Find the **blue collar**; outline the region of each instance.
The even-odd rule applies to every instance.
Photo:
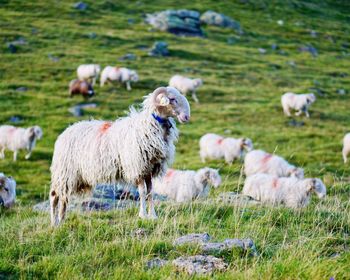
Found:
[[[152,113],[153,118],[161,124],[164,125],[162,124],[168,123],[168,119],[166,118],[162,118],[154,113]]]

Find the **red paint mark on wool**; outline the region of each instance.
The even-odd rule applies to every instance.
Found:
[[[279,186],[278,178],[274,178],[276,179],[273,179],[272,188],[278,188]]]
[[[174,175],[175,171],[174,169],[168,169],[166,174],[165,177],[166,178],[170,178]]]
[[[105,133],[112,125],[112,122],[107,122],[103,123],[103,124],[100,129],[101,134]]]
[[[225,138],[221,138],[219,139],[215,142],[219,145],[221,145],[224,139]]]
[[[267,162],[271,159],[273,155],[271,154],[266,154],[262,159],[261,161],[263,165],[267,164]]]

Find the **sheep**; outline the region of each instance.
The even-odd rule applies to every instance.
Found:
[[[128,116],[112,122],[94,120],[78,122],[67,128],[56,140],[51,168],[51,188],[50,193],[51,221],[53,226],[58,225],[64,219],[67,205],[71,194],[90,190],[98,184],[114,184],[118,183],[131,184],[138,186],[140,198],[140,206],[139,217],[153,219],[157,218],[152,199],[152,179],[165,174],[168,165],[172,163],[175,152],[174,142],[178,139],[178,132],[173,117],[177,117],[180,123],[188,123],[190,116],[190,107],[187,99],[174,88],[170,87],[161,87],[146,96],[141,110],[137,111],[132,108]],[[148,215],[146,211],[146,196],[149,204]]]
[[[6,176],[2,173],[0,173],[0,206],[2,205],[7,208],[10,208],[15,203],[16,193],[16,183],[14,179],[10,176]]]
[[[274,175],[280,177],[288,177],[292,176],[296,177],[300,179],[304,178],[304,172],[302,168],[298,168],[288,163],[286,160],[279,156],[270,154],[264,151],[260,150],[252,150],[246,154],[244,161],[244,168],[246,176],[248,176],[259,173],[264,173]]]
[[[225,138],[219,135],[210,133],[203,135],[200,139],[199,143],[200,149],[200,156],[203,163],[207,159],[220,159],[224,158],[227,164],[231,164],[235,160],[243,157],[244,150],[249,151],[253,149],[253,145],[251,140],[247,138],[241,138],[237,139],[233,138]]]
[[[315,193],[320,199],[326,197],[326,187],[320,179],[315,178],[299,179],[295,177],[279,177],[272,175],[259,173],[246,178],[242,193],[262,202],[275,205],[278,204],[283,204],[291,208],[299,208],[307,206],[310,200],[311,194]]]
[[[79,80],[84,81],[90,81],[91,79],[92,85],[93,86],[94,86],[96,82],[96,80],[101,70],[100,65],[96,64],[81,64],[77,69],[77,76]]]
[[[305,113],[306,117],[309,118],[309,116],[308,109],[310,105],[316,101],[316,97],[313,93],[305,94],[296,94],[289,92],[282,95],[281,100],[282,105],[285,115],[290,116],[291,116],[290,109],[293,109],[297,111],[295,114],[297,116],[302,115],[300,114]]]
[[[343,156],[344,164],[347,163],[347,157],[350,152],[350,133],[348,133],[344,136],[343,141],[343,145],[342,154]]]
[[[178,202],[186,202],[196,198],[204,198],[208,196],[211,185],[215,188],[219,187],[221,183],[221,177],[219,174],[218,170],[206,167],[197,171],[187,170],[179,170],[169,169],[164,177],[154,180],[153,184],[154,184],[153,188],[155,193],[168,196],[169,198]]]
[[[75,79],[71,81],[69,85],[69,91],[70,97],[73,97],[73,95],[78,95],[78,94],[82,95],[85,99],[92,97],[94,95],[94,91],[92,85],[86,81],[81,81],[77,79]]]
[[[189,78],[179,75],[175,75],[170,79],[169,84],[169,86],[177,88],[182,94],[186,96],[188,94],[187,93],[191,92],[193,100],[197,103],[199,103],[196,93],[197,88],[203,85],[203,83],[202,79],[198,78],[194,79]]]
[[[109,82],[113,82],[117,81],[118,82],[125,83],[126,85],[127,90],[130,91],[131,87],[130,83],[133,82],[137,82],[139,79],[137,72],[133,70],[127,68],[123,68],[108,66],[106,66],[103,70],[101,74],[100,82],[100,86],[103,87],[105,83]]]
[[[25,159],[29,159],[36,144],[36,141],[41,139],[43,134],[42,129],[38,126],[34,126],[27,128],[21,128],[8,125],[2,125],[0,128],[0,159],[5,159],[5,150],[7,149],[14,152],[13,156],[13,160],[16,161],[17,157],[18,151],[22,149],[27,149],[28,153],[25,157]]]

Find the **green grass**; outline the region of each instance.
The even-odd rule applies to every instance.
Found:
[[[259,254],[256,258],[246,256],[224,255],[229,267],[227,272],[214,274],[216,279],[350,279],[350,214],[349,199],[350,195],[349,168],[341,162],[341,139],[349,129],[350,51],[341,45],[350,41],[350,4],[346,1],[243,1],[112,1],[106,0],[84,1],[90,5],[88,11],[80,12],[70,8],[75,1],[0,1],[0,124],[8,124],[10,116],[17,115],[24,119],[20,126],[40,125],[44,131],[44,138],[39,142],[30,160],[25,162],[23,152],[16,163],[11,161],[12,153],[6,152],[6,159],[0,161],[0,171],[15,177],[18,184],[18,203],[13,209],[0,211],[0,279],[30,278],[89,279],[185,279],[187,275],[177,272],[169,265],[159,269],[145,270],[144,262],[157,256],[169,259],[196,252],[195,248],[173,248],[172,240],[182,234],[197,232],[207,232],[219,240],[226,238],[252,238],[256,243]],[[241,208],[208,200],[185,205],[164,204],[157,207],[159,218],[156,222],[142,221],[137,218],[137,209],[89,214],[70,213],[65,223],[57,229],[51,229],[48,214],[32,212],[31,208],[35,203],[47,199],[50,182],[50,166],[55,138],[69,125],[78,120],[68,113],[68,108],[80,102],[79,98],[67,98],[67,85],[75,76],[76,66],[92,62],[107,65],[126,66],[137,70],[141,78],[130,93],[121,87],[96,88],[97,95],[92,99],[100,106],[89,110],[83,118],[112,119],[123,115],[131,104],[140,103],[142,96],[165,84],[175,72],[202,78],[205,84],[198,92],[201,105],[191,103],[192,117],[189,125],[179,125],[180,134],[174,168],[197,169],[203,167],[198,155],[198,139],[206,132],[221,133],[230,129],[232,137],[247,136],[254,141],[255,147],[280,154],[295,164],[304,167],[308,177],[319,177],[325,181],[329,196],[323,201],[313,200],[309,207],[298,212],[283,208],[255,207]],[[240,22],[246,34],[240,36],[229,30],[213,27],[204,27],[206,38],[177,37],[166,33],[150,31],[150,27],[142,22],[142,14],[175,7],[193,9],[203,12],[209,9],[224,13]],[[292,91],[298,93],[309,92],[313,86],[326,91],[311,108],[311,119],[297,118],[306,124],[301,127],[290,126],[287,118],[283,116],[279,99],[283,92]],[[215,198],[220,192],[241,190],[243,181],[240,176],[241,162],[229,166],[214,160],[209,166],[220,167],[224,180],[223,187],[211,192],[210,197]],[[171,55],[165,58],[151,58],[141,46],[151,46],[157,39],[168,42]],[[28,44],[18,47],[17,53],[11,54],[5,44],[24,36]],[[298,52],[298,47],[310,43],[319,50],[319,57],[313,58],[310,54]],[[129,234],[138,227],[145,227],[148,234],[144,239],[136,240]],[[130,52],[137,55],[137,60],[121,62],[117,58]],[[275,43],[286,53],[282,55],[270,48]],[[337,95],[337,89],[345,88],[349,94]],[[318,32],[318,38],[310,37],[310,29]],[[258,52],[259,47],[267,48],[267,54],[263,55]],[[15,91],[20,85],[29,88],[24,92]],[[235,43],[230,45],[226,42],[229,37],[235,38]],[[91,32],[98,34],[94,40],[88,37]],[[286,23],[282,26],[276,25],[279,18]],[[60,58],[57,62],[50,60],[49,55]],[[296,68],[289,66],[290,60],[295,62]],[[128,25],[128,19],[133,19],[136,23]]]

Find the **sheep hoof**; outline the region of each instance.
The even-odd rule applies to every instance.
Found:
[[[145,213],[139,213],[139,218],[144,219],[148,219],[148,215]]]
[[[148,215],[148,219],[153,220],[157,220],[158,218],[158,216],[154,213]]]
[[[25,158],[27,161],[30,157],[30,155],[26,155]]]

